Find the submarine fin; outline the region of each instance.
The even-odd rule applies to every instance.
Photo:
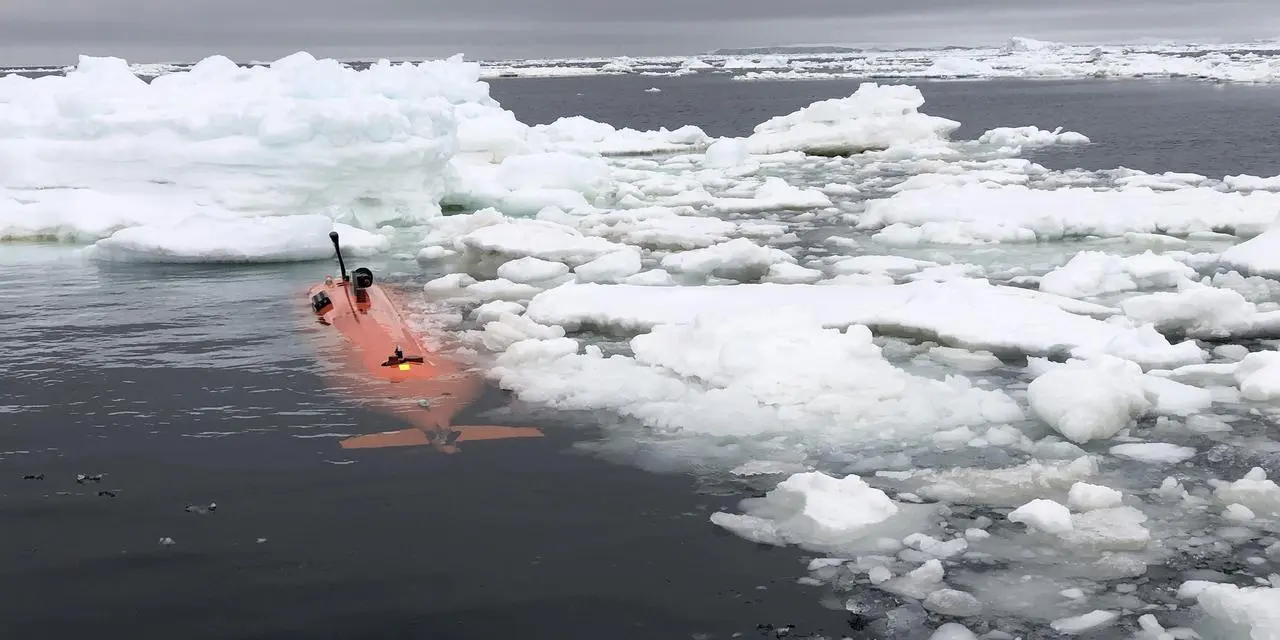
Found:
[[[340,445],[345,449],[354,449],[418,446],[431,444],[425,432],[415,428],[362,435],[341,440]]]
[[[454,426],[453,430],[460,433],[455,442],[543,437],[543,433],[540,429],[532,427],[516,427],[489,425],[469,425],[467,426]]]
[[[369,434],[343,439],[340,444],[345,449],[355,449],[420,446],[438,444],[431,439],[426,432],[420,429],[411,428],[401,430]],[[462,442],[541,437],[544,435],[540,429],[531,427],[514,427],[490,425],[453,426],[447,440],[447,446]]]

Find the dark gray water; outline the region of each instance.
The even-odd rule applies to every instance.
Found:
[[[691,479],[653,474],[568,452],[578,430],[546,422],[547,439],[467,445],[457,457],[417,448],[346,455],[327,434],[368,432],[405,427],[326,397],[298,309],[300,291],[331,268],[326,263],[246,268],[84,265],[63,248],[6,245],[0,275],[24,286],[0,290],[0,324],[8,329],[0,358],[0,452],[0,542],[7,551],[0,565],[0,618],[7,637],[234,638],[356,638],[383,637],[683,638],[698,632],[720,637],[799,619],[813,631],[839,632],[845,617],[819,608],[812,590],[795,586],[796,554],[737,544],[707,522],[708,514],[731,500],[697,496]],[[506,401],[496,393],[471,409],[472,414]],[[76,474],[103,475],[100,482],[77,483]]]
[[[797,624],[796,633],[853,634],[844,614],[820,606],[821,592],[792,583],[804,571],[798,552],[757,547],[721,532],[706,517],[735,500],[698,494],[694,478],[655,474],[570,452],[573,441],[591,435],[584,426],[543,422],[548,438],[472,445],[453,458],[418,448],[346,455],[329,435],[400,428],[325,395],[298,308],[300,291],[332,267],[324,263],[234,268],[97,265],[74,259],[67,248],[0,244],[0,336],[0,548],[7,550],[0,564],[0,628],[13,638],[119,637],[124,638],[621,638],[758,637],[757,624]],[[1277,134],[1267,124],[1278,89],[1137,82],[921,83],[927,112],[961,120],[968,138],[993,125],[1063,125],[1091,135],[1099,144],[1083,150],[1054,150],[1037,159],[1051,166],[1196,171],[1211,175],[1280,173],[1271,150]],[[528,123],[577,114],[637,129],[695,123],[714,135],[746,133],[754,123],[825,97],[848,95],[853,82],[745,83],[709,78],[628,78],[495,81],[492,93]],[[416,263],[373,264],[379,272],[417,270]],[[217,511],[193,514],[184,508],[212,502]],[[76,474],[104,474],[100,482],[76,483]],[[475,412],[506,402],[495,392]]]

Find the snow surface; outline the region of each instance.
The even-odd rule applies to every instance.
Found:
[[[1280,450],[1267,435],[1280,415],[1280,264],[1276,260],[1280,176],[1206,176],[1175,172],[1051,170],[1019,156],[1033,146],[1094,144],[1088,133],[1006,123],[968,140],[954,139],[960,123],[931,115],[915,86],[867,82],[848,95],[769,117],[743,137],[713,138],[691,125],[634,132],[579,116],[528,126],[491,98],[483,78],[502,75],[733,73],[740,80],[847,76],[975,78],[1169,75],[1268,83],[1280,76],[1267,48],[1163,45],[1084,48],[1021,38],[997,48],[795,56],[779,55],[538,61],[377,63],[363,70],[300,53],[271,63],[237,66],[224,57],[144,70],[158,78],[147,85],[123,59],[85,57],[64,76],[0,78],[0,240],[74,241],[98,261],[255,262],[330,259],[329,231],[337,230],[351,256],[388,254],[420,266],[421,304],[431,326],[453,334],[493,381],[531,408],[565,411],[604,431],[592,448],[650,467],[694,472],[762,495],[710,515],[708,524],[761,543],[800,546],[816,554],[810,576],[848,594],[846,608],[941,639],[979,637],[954,618],[989,638],[1134,632],[1148,638],[1275,637],[1280,487],[1271,478]],[[668,100],[665,86],[635,100]],[[1176,606],[1168,580],[1182,580]]]

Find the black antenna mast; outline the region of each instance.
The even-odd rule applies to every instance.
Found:
[[[345,267],[339,243],[339,234],[335,231],[330,231],[329,236],[334,246],[340,266],[342,279],[343,282],[349,282],[349,278]]]

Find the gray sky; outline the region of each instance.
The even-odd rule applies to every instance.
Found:
[[[1133,42],[1145,39],[1225,41],[1280,37],[1280,0],[1076,0],[1052,4],[1013,0],[109,0],[0,0],[0,65],[73,64],[78,53],[121,56],[135,62],[196,60],[217,52],[239,60],[276,58],[301,49],[322,57],[430,57],[462,53],[473,59],[489,58],[691,54],[718,48],[808,43],[916,46],[994,44],[1016,35],[1071,42]]]

